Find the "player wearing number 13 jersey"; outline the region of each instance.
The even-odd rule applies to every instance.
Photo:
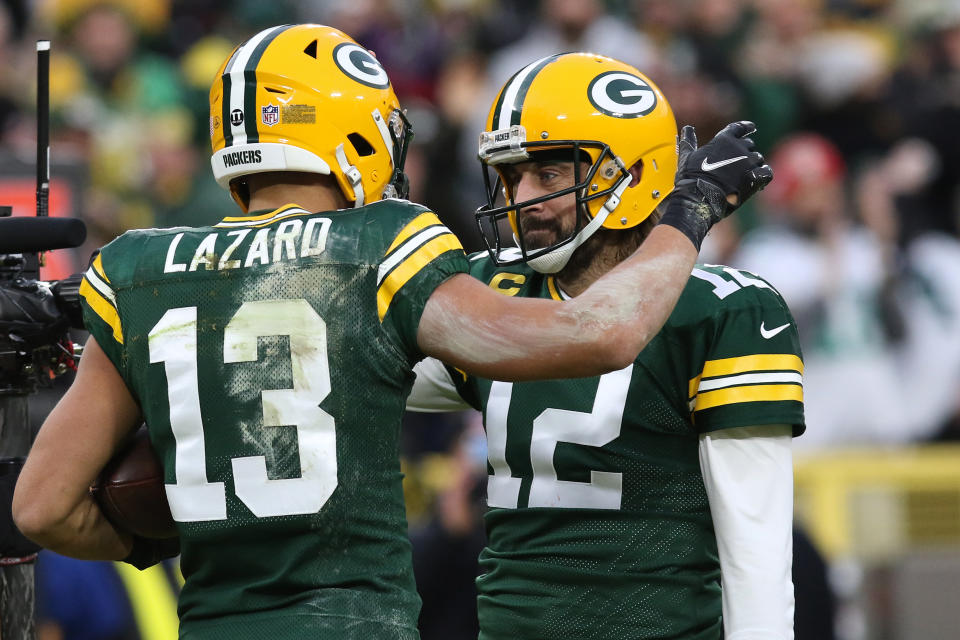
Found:
[[[573,304],[502,297],[468,275],[467,259],[456,239],[432,212],[407,201],[403,161],[410,132],[385,73],[374,57],[341,32],[321,25],[285,25],[264,30],[235,49],[218,73],[210,94],[214,174],[244,211],[211,227],[130,231],[102,249],[80,286],[89,338],[75,382],[44,424],[18,482],[13,511],[22,532],[59,553],[90,559],[122,559],[142,569],[181,549],[185,583],[179,600],[180,638],[245,640],[319,638],[343,640],[415,639],[419,601],[413,584],[398,461],[398,430],[416,361],[430,354],[476,375],[514,380],[601,374],[630,362],[667,318],[696,256],[687,227],[700,213],[696,202],[678,201],[676,218],[651,232],[651,244]],[[172,542],[136,538],[106,520],[87,487],[142,419],[163,465],[166,495],[180,536]],[[491,346],[488,334],[504,335],[515,325],[526,327]],[[635,284],[642,281],[659,293],[649,302]]]
[[[266,616],[237,621],[246,632],[282,638],[294,630],[329,633],[348,621],[367,637],[409,637],[420,606],[411,581],[399,465],[397,417],[409,384],[418,317],[431,291],[466,263],[457,241],[432,212],[400,200],[386,200],[357,209],[312,214],[296,206],[225,219],[213,228],[131,231],[105,247],[86,274],[85,323],[139,402],[154,445],[167,470],[167,497],[182,540],[181,568],[187,580],[179,602],[183,636],[235,633],[220,617],[237,609],[263,612],[280,609],[299,614],[286,623]],[[312,611],[326,611],[325,617],[309,617]]]
[[[430,359],[420,362],[408,407],[425,411],[472,407],[483,412],[488,444],[488,547],[481,553],[478,607],[481,639],[534,638],[541,640],[720,640],[724,638],[792,639],[793,594],[790,570],[792,499],[790,438],[803,432],[802,365],[796,328],[780,295],[764,279],[729,267],[698,265],[666,324],[634,361],[619,370],[598,377],[514,383],[473,375]],[[663,173],[696,171],[698,184],[753,158],[750,123],[732,123],[700,149],[691,128],[685,127],[676,153],[676,125],[666,99],[648,79],[630,65],[590,54],[563,54],[530,63],[509,80],[494,103],[479,150],[481,160],[498,178],[478,216],[490,252],[471,256],[471,274],[496,291],[514,297],[577,301],[589,285],[650,238],[660,199],[674,196],[689,183],[679,179],[672,194]],[[505,247],[498,222],[512,226],[519,247]]]

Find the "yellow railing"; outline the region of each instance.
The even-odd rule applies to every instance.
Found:
[[[803,523],[827,558],[846,556],[869,560],[885,560],[915,548],[946,547],[960,548],[960,445],[930,445],[923,447],[845,450],[813,455],[796,454],[795,466],[797,521]]]

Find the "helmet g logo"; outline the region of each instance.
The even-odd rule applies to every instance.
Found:
[[[620,118],[636,118],[650,113],[657,106],[657,96],[654,90],[642,79],[632,74],[620,71],[609,71],[599,75],[591,81],[587,91],[591,104],[604,114]]]
[[[390,86],[389,78],[382,66],[373,55],[355,43],[342,43],[334,48],[333,55],[336,65],[347,75],[358,82],[370,87],[384,89]]]

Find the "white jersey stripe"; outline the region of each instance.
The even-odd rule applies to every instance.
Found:
[[[796,383],[797,384],[802,384],[802,376],[798,373],[779,372],[775,373],[764,373],[744,374],[711,379],[701,381],[697,393],[717,389],[746,384]]]
[[[85,274],[85,276],[89,283],[102,295],[110,302],[112,306],[116,307],[116,303],[115,294],[111,287],[104,282],[98,275],[93,267],[90,267]]]
[[[378,274],[377,285],[379,286],[393,268],[430,240],[440,235],[451,233],[447,227],[443,225],[438,225],[427,228],[413,236],[408,240],[399,248],[392,253],[379,267]]]

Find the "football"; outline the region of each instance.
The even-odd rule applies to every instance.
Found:
[[[133,534],[146,538],[168,538],[178,535],[175,523],[171,515],[164,487],[164,476],[162,466],[151,445],[146,427],[141,427],[106,465],[90,490],[107,518],[117,527]]]

